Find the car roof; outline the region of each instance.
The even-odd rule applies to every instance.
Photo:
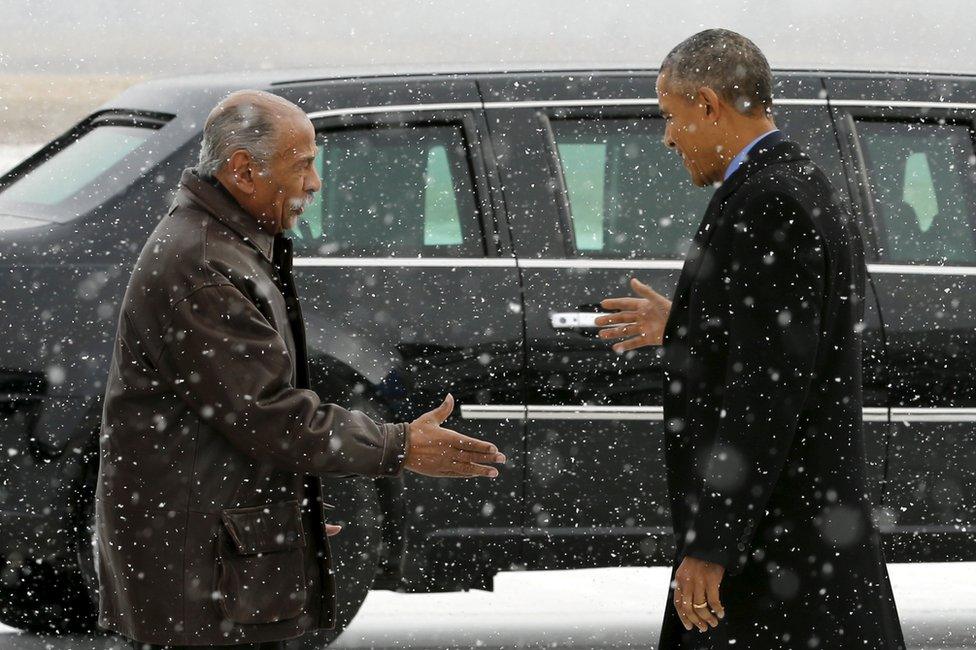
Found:
[[[578,65],[537,63],[502,66],[497,64],[431,65],[404,65],[346,66],[211,73],[159,78],[136,84],[102,106],[100,110],[112,109],[145,110],[178,113],[195,104],[204,103],[211,107],[228,93],[245,88],[268,90],[295,84],[377,78],[402,78],[440,76],[477,76],[516,73],[608,73],[618,71],[653,71],[645,65],[582,66]]]
[[[435,76],[493,76],[511,74],[606,74],[621,73],[654,74],[657,70],[644,64],[592,64],[586,65],[561,62],[503,64],[493,63],[376,65],[372,66],[339,66],[316,68],[282,69],[196,74],[154,79],[137,84],[102,106],[101,110],[109,109],[144,110],[179,113],[191,108],[209,108],[229,93],[246,87],[272,91],[276,88],[308,83],[379,78],[415,78]],[[910,71],[831,70],[808,68],[774,69],[774,76],[876,76],[910,78],[942,76],[960,78],[974,75],[926,73]]]
[[[594,73],[633,72],[655,73],[658,68],[639,62],[592,63],[588,64],[564,62],[521,62],[513,64],[485,63],[443,64],[417,64],[357,66],[342,65],[333,67],[285,69],[196,74],[167,78],[189,84],[199,83],[214,84],[227,83],[234,85],[248,83],[272,86],[319,81],[383,77],[409,77],[439,75],[492,75],[522,73],[562,73],[571,72]],[[774,68],[774,73],[801,73],[823,75],[848,74],[898,76],[972,76],[967,74],[929,72],[913,70],[879,70],[836,68],[808,67]]]

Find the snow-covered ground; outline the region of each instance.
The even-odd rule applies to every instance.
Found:
[[[462,648],[500,649],[505,648],[655,648],[666,597],[669,572],[663,567],[503,573],[496,577],[495,591],[439,594],[406,594],[378,591],[370,594],[356,619],[335,644],[337,648],[445,649]],[[976,649],[976,562],[935,564],[890,564],[889,569],[905,635],[910,649]],[[122,647],[118,640],[80,637],[57,639],[33,637],[0,627],[0,650],[109,650]]]
[[[663,567],[505,573],[497,575],[495,591],[424,595],[371,592],[358,617],[338,641],[341,648],[436,647],[522,648],[526,647],[583,648],[647,648],[655,645],[666,601],[669,570]],[[907,643],[914,648],[976,647],[976,563],[947,564],[891,564],[889,569]]]
[[[668,568],[658,567],[541,572],[503,573],[496,578],[496,591],[422,595],[371,592],[359,616],[341,638],[338,648],[408,647],[470,647],[493,648],[537,647],[610,648],[647,648],[656,642],[667,594]],[[901,618],[909,647],[976,647],[976,563],[957,564],[892,564],[889,568]]]

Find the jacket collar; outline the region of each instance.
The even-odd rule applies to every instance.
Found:
[[[721,202],[741,186],[750,175],[773,163],[807,158],[795,143],[786,140],[780,131],[773,131],[755,143],[740,166],[716,190],[713,200]]]
[[[809,160],[808,156],[794,143],[785,139],[779,131],[769,134],[757,143],[739,168],[715,190],[695,238],[700,247],[704,247],[714,230],[712,226],[722,212],[726,202],[745,182],[751,176],[770,165],[788,162]]]
[[[212,182],[199,174],[198,168],[186,168],[182,174],[180,184],[189,200],[197,204],[208,213],[239,235],[270,262],[272,258],[274,236],[263,230],[253,216],[247,213],[226,189],[216,181]]]

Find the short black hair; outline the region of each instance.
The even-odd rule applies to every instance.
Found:
[[[708,87],[743,114],[752,114],[758,109],[768,112],[772,107],[772,76],[769,64],[764,54],[751,40],[736,32],[725,29],[709,29],[698,33],[683,41],[670,51],[661,64],[660,75],[667,75],[668,83],[677,90],[693,96],[700,87]]]

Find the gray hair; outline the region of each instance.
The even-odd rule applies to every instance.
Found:
[[[760,106],[766,114],[772,109],[772,75],[768,61],[759,48],[748,38],[731,30],[721,29],[710,29],[698,33],[688,38],[671,50],[662,63],[659,75],[667,75],[668,83],[678,91],[693,96],[700,87],[708,87],[743,115],[753,114]]]
[[[267,92],[254,90],[245,90],[233,93],[220,102],[210,114],[204,127],[203,138],[197,166],[198,172],[204,176],[213,176],[226,164],[233,153],[238,150],[245,150],[264,168],[275,154],[278,131],[277,127],[283,109],[301,111],[295,105],[282,98]]]

